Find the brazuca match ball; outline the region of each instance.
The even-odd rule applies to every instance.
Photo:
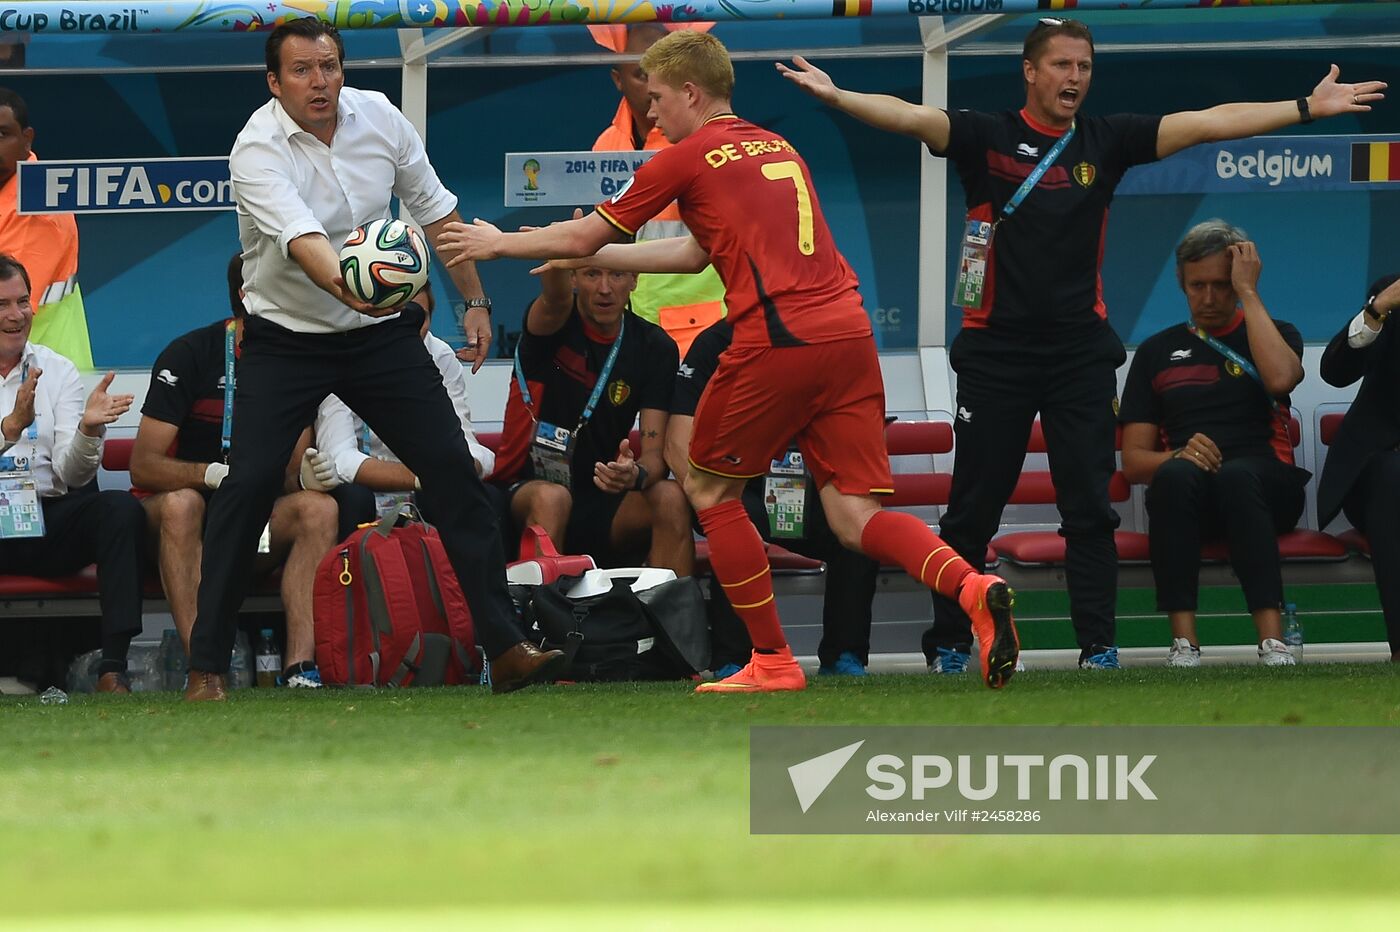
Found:
[[[410,299],[427,283],[429,272],[427,250],[420,234],[411,226],[399,220],[381,219],[361,225],[351,232],[340,251],[339,258],[341,273],[352,295],[379,308],[393,307]]]

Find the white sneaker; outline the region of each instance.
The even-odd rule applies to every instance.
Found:
[[[1199,667],[1201,662],[1201,652],[1199,647],[1193,646],[1187,638],[1177,637],[1173,640],[1166,659],[1166,666],[1176,668],[1192,668]]]
[[[1296,664],[1296,659],[1283,642],[1274,638],[1268,638],[1261,642],[1257,649],[1260,662],[1266,666],[1287,666]]]

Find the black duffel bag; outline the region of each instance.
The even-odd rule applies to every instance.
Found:
[[[642,571],[610,571],[611,588],[598,594],[572,599],[567,594],[581,579],[567,576],[532,590],[525,609],[526,622],[534,628],[543,649],[561,649],[568,659],[568,666],[559,678],[580,681],[664,680],[689,678],[709,665],[709,634],[703,594],[698,584],[692,577],[676,578],[634,593],[630,584]]]

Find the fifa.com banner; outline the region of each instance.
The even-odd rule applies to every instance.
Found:
[[[750,731],[751,832],[761,834],[1400,834],[1400,728],[1373,727],[1059,726],[797,727],[757,726]]]
[[[18,163],[18,214],[66,213],[80,214],[212,210],[232,210],[235,206],[227,156],[190,158],[161,158],[133,160],[31,161]]]

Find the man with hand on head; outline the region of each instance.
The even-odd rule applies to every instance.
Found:
[[[1173,667],[1198,667],[1201,653],[1195,626],[1201,543],[1223,536],[1259,635],[1258,657],[1265,666],[1291,665],[1295,660],[1281,639],[1282,579],[1276,535],[1297,526],[1309,473],[1293,465],[1288,394],[1303,380],[1301,335],[1290,323],[1272,319],[1257,290],[1262,266],[1256,247],[1242,231],[1218,219],[1193,226],[1176,249],[1177,276],[1190,308],[1190,321],[1151,336],[1139,346],[1127,376],[1121,404],[1123,470],[1130,483],[1147,484],[1150,549],[1159,609],[1167,614],[1173,639],[1166,663]]]
[[[561,652],[540,652],[526,641],[507,591],[498,526],[438,371],[418,333],[419,319],[361,301],[350,293],[339,271],[338,248],[356,227],[388,216],[394,195],[434,242],[449,222],[457,220],[456,199],[440,182],[411,123],[381,94],[344,87],[343,44],[335,27],[313,16],[277,25],[266,41],[266,81],[273,98],[251,115],[230,153],[230,173],[237,205],[247,309],[229,472],[208,512],[197,616],[192,633],[188,701],[222,700],[236,623],[255,551],[298,437],[327,395],[335,393],[395,450],[423,487],[417,499],[426,518],[436,526],[468,602],[491,668],[493,691],[506,692],[552,678],[566,660]],[[489,305],[472,264],[452,268],[453,284],[467,297],[466,333],[476,370],[486,358],[490,340]]]
[[[1091,30],[1076,20],[1045,16],[1025,37],[1021,64],[1026,98],[1021,110],[990,113],[926,107],[890,96],[846,91],[801,57],[778,71],[817,99],[880,129],[912,136],[955,164],[967,196],[967,214],[953,303],[963,308],[963,327],[949,348],[949,363],[957,373],[954,474],[948,507],[939,525],[948,542],[974,566],[980,566],[1019,476],[1034,418],[1040,414],[1066,542],[1066,579],[1082,668],[1117,669],[1115,605],[1118,561],[1112,533],[1119,523],[1108,496],[1114,464],[1116,370],[1126,358],[1121,342],[1108,324],[1099,275],[1111,199],[1126,171],[1196,144],[1252,136],[1334,115],[1365,113],[1384,98],[1384,82],[1339,83],[1334,65],[1307,97],[1264,103],[1235,103],[1163,116],[1124,114],[1102,117],[1082,113],[1095,65]],[[933,639],[925,638],[926,652],[971,640],[966,622],[950,599],[936,600]]]
[[[33,312],[27,271],[14,257],[0,254],[0,413],[0,488],[5,489],[5,514],[0,515],[0,567],[4,572],[45,577],[72,574],[96,562],[102,619],[101,658],[98,669],[97,692],[124,694],[131,692],[126,668],[130,641],[141,631],[143,539],[145,524],[139,503],[127,492],[90,490],[100,465],[106,428],[129,410],[133,395],[108,393],[115,374],[109,371],[86,397],[75,365],[54,351],[29,341]]]

